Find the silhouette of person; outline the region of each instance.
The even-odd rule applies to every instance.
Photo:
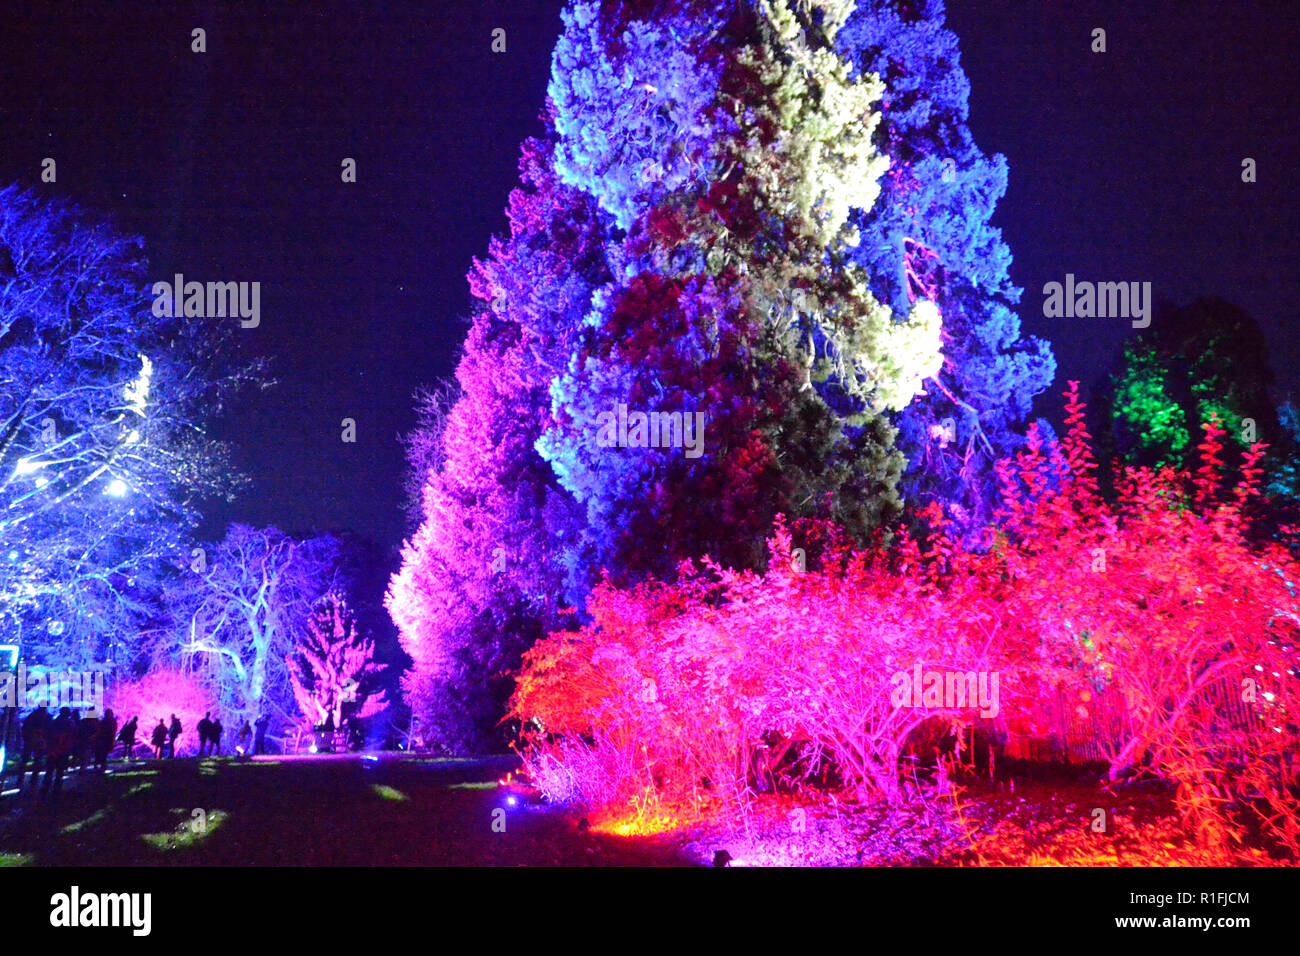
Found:
[[[220,740],[223,729],[220,719],[216,718],[211,725],[210,738],[213,745],[213,753],[220,756]]]
[[[74,710],[75,740],[75,761],[79,772],[84,772],[87,763],[91,756],[94,742],[99,726],[98,719],[82,716]]]
[[[161,759],[163,751],[167,741],[168,729],[162,718],[160,718],[158,724],[154,729],[151,738],[155,753],[155,759]]]
[[[238,732],[239,746],[239,752],[242,754],[248,754],[249,750],[249,743],[252,732],[252,727],[246,718]]]
[[[104,714],[99,723],[99,727],[94,740],[95,769],[101,773],[107,770],[109,754],[113,748],[117,733],[117,720],[112,710],[106,708]]]
[[[206,712],[204,718],[198,722],[198,731],[200,742],[199,757],[205,756],[210,742],[212,721],[210,712]]]
[[[135,715],[124,724],[118,735],[118,740],[122,743],[124,750],[124,759],[129,760],[133,757],[133,753],[138,725],[138,715]]]
[[[50,728],[47,766],[41,790],[44,795],[52,792],[57,797],[61,792],[62,783],[72,752],[76,745],[74,720],[71,707],[61,707],[59,716],[55,718]]]
[[[22,747],[18,770],[18,789],[22,789],[26,768],[30,758],[33,762],[33,783],[48,760],[48,738],[52,719],[45,704],[42,704],[28,715],[22,725]]]
[[[262,714],[256,719],[255,726],[254,750],[255,754],[265,754],[266,750],[266,736],[269,723],[269,715]]]
[[[169,757],[174,759],[176,740],[180,737],[183,728],[181,723],[174,713],[171,716],[171,722],[168,731],[168,741]]]

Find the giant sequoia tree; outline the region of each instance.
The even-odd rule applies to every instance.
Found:
[[[1018,365],[1001,355],[1019,336],[1008,308],[1004,249],[986,224],[1002,166],[983,160],[960,123],[937,126],[971,180],[912,218],[975,202],[961,229],[951,224],[908,233],[951,263],[953,282],[917,286],[891,304],[879,249],[885,221],[869,219],[890,164],[878,135],[885,84],[836,46],[856,4],[848,0],[576,0],[567,5],[553,62],[545,135],[524,145],[523,186],[510,197],[510,231],[471,272],[471,287],[480,302],[457,374],[461,392],[441,428],[440,449],[417,457],[436,466],[423,476],[423,519],[392,582],[387,603],[414,665],[404,681],[407,698],[427,734],[454,748],[488,747],[522,651],[582,603],[603,571],[620,584],[673,573],[679,561],[708,554],[738,567],[759,567],[775,516],[833,521],[859,542],[900,512],[898,485],[906,464],[892,422],[919,397],[950,392],[952,407],[1026,403],[1051,364],[1035,350]],[[673,442],[647,440],[637,414],[703,422],[702,442],[692,455]],[[987,410],[960,432],[960,441],[977,443],[1017,416]],[[989,367],[937,381],[947,352],[956,349]],[[964,120],[965,93],[944,91],[945,109]],[[942,346],[945,301],[963,315]],[[613,416],[628,420],[613,443],[603,431]],[[918,131],[906,160],[919,162],[924,136]],[[921,120],[899,120],[895,129],[907,135]],[[911,202],[890,186],[890,204]]]
[[[970,84],[960,64],[957,37],[945,27],[944,0],[877,0],[859,3],[836,41],[858,70],[879,76],[886,86],[875,143],[891,160],[876,203],[853,214],[863,237],[854,254],[871,278],[873,290],[901,313],[919,298],[935,301],[943,317],[943,369],[926,381],[924,392],[897,416],[898,443],[910,462],[901,488],[911,503],[943,500],[967,532],[991,519],[993,464],[1022,443],[1018,433],[1036,395],[1052,383],[1056,364],[1046,342],[1022,335],[1014,309],[1022,292],[1009,279],[1011,253],[990,220],[1007,186],[1007,162],[1000,153],[988,158],[976,145],[968,125]]]
[[[589,525],[605,544],[600,558],[617,575],[671,574],[679,558],[707,553],[751,567],[765,560],[763,538],[776,514],[832,518],[860,536],[897,512],[896,482],[903,466],[886,413],[905,407],[939,363],[939,316],[927,302],[899,321],[869,291],[867,274],[848,255],[858,238],[849,213],[873,205],[886,164],[872,144],[881,87],[873,77],[850,79],[848,64],[833,51],[835,34],[852,3],[749,3],[577,4],[566,14],[550,90],[556,109],[556,167],[562,179],[594,197],[611,222],[611,280],[597,290],[583,319],[579,349],[552,387],[554,421],[538,446],[566,489],[585,506]],[[601,417],[619,407],[700,416],[705,428],[702,456],[690,459],[679,448],[609,449],[594,441]]]

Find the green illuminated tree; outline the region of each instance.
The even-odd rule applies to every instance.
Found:
[[[1286,438],[1268,390],[1275,378],[1268,359],[1268,344],[1256,321],[1245,310],[1218,299],[1203,299],[1181,308],[1158,304],[1150,327],[1125,345],[1120,362],[1101,387],[1098,404],[1101,415],[1100,443],[1109,457],[1127,464],[1192,468],[1195,464],[1201,424],[1216,415],[1226,428],[1224,460],[1234,462],[1253,441],[1266,442],[1273,448],[1266,463],[1270,469],[1278,464],[1277,452]]]

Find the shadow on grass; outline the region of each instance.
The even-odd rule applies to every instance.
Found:
[[[688,865],[674,852],[644,841],[578,831],[569,817],[548,807],[510,805],[495,781],[515,765],[508,759],[465,761],[328,759],[322,760],[249,761],[222,758],[151,761],[118,774],[81,776],[54,804],[25,795],[5,799],[6,814],[0,818],[0,865],[255,865],[359,866],[500,865]]]

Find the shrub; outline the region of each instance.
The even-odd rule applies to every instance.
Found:
[[[960,729],[978,716],[973,702],[941,697],[917,702],[897,693],[901,674],[997,674],[995,705],[1008,725],[1025,734],[1047,733],[1064,699],[1086,718],[1102,699],[1115,704],[1117,718],[1096,731],[1113,781],[1142,770],[1174,783],[1178,807],[1204,846],[1221,853],[1253,832],[1275,849],[1300,850],[1293,752],[1300,736],[1295,672],[1300,610],[1295,594],[1298,566],[1280,546],[1248,544],[1247,504],[1257,493],[1261,444],[1247,451],[1239,485],[1222,488],[1218,421],[1207,422],[1196,475],[1129,467],[1117,475],[1118,498],[1103,500],[1075,382],[1066,394],[1068,435],[1057,446],[1031,432],[1025,450],[999,464],[1001,508],[981,551],[964,550],[948,535],[948,521],[937,505],[922,511],[918,537],[901,531],[888,546],[853,552],[827,535],[819,567],[806,569],[783,523],[774,531],[766,573],[736,572],[709,562],[681,565],[676,582],[597,588],[590,603],[591,623],[576,633],[555,633],[526,653],[511,713],[526,727],[524,754],[540,786],[553,798],[611,810],[661,801],[695,810],[717,801],[745,809],[757,749],[773,738],[798,748],[805,777],[826,760],[844,786],[860,798],[901,799],[898,764],[907,736],[930,717]]]

